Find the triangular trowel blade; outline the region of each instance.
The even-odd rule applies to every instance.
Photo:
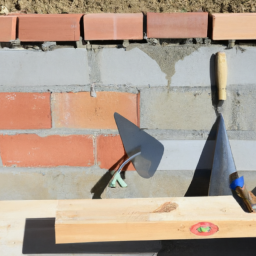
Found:
[[[126,153],[130,157],[140,151],[142,153],[132,160],[133,164],[139,175],[145,178],[149,178],[153,176],[156,171],[159,164],[161,160],[164,150],[163,145],[157,140],[142,130],[134,124],[122,116],[115,112],[114,117],[121,137]]]
[[[209,191],[209,196],[232,195],[232,192],[230,188],[230,175],[236,171],[236,169],[231,149],[229,141],[227,134],[223,117],[220,114],[219,119],[218,131],[217,134],[215,148],[213,163],[210,182]]]

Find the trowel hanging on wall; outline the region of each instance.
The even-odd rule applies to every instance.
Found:
[[[212,170],[210,181],[209,192],[209,196],[217,196],[232,195],[232,190],[236,191],[239,197],[241,197],[245,205],[249,212],[256,212],[256,201],[255,197],[252,192],[248,192],[245,185],[243,176],[239,177],[236,168],[231,149],[225,126],[224,120],[222,115],[220,114],[218,118],[218,129],[216,139],[215,149]]]
[[[219,113],[218,122],[218,128],[215,147],[214,157],[211,176],[209,188],[209,196],[213,196],[232,195],[232,190],[236,191],[237,195],[241,197],[246,207],[249,212],[256,212],[256,199],[252,192],[248,192],[245,185],[243,176],[239,178],[236,168],[227,134],[223,117],[221,113]],[[218,92],[218,96],[219,102],[218,106],[222,106],[223,102],[227,99],[226,93],[227,77],[227,60],[225,52],[218,52],[216,55],[216,76]]]
[[[139,175],[144,178],[148,178],[152,177],[155,173],[160,162],[162,158],[164,150],[164,146],[157,140],[142,130],[134,124],[119,114],[115,112],[114,116],[124,147],[127,154],[128,158],[119,168],[114,174],[109,184],[110,187],[115,187],[116,180],[122,169],[127,163],[131,161]]]

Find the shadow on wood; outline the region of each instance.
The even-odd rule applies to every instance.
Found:
[[[103,242],[89,243],[67,244],[55,244],[55,232],[54,228],[55,222],[55,218],[38,218],[36,219],[26,219],[25,230],[23,243],[23,247],[22,254],[52,254],[57,253],[65,254],[70,253],[74,254],[78,253],[97,254],[106,254],[129,253],[152,253],[158,252],[161,248],[161,241],[156,241],[114,242]]]

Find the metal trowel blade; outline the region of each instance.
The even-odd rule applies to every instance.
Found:
[[[213,162],[209,190],[209,196],[232,195],[232,192],[230,188],[230,175],[237,172],[230,145],[225,126],[224,120],[222,115],[220,114],[218,118],[218,129],[216,139],[215,149]]]
[[[142,153],[132,160],[132,162],[139,175],[145,178],[149,178],[153,176],[156,171],[159,164],[163,155],[164,150],[164,146],[157,140],[142,130],[134,124],[119,114],[115,112],[114,117],[121,137],[126,153],[130,157],[139,152]]]

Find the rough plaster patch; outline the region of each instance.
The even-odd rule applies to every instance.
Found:
[[[231,49],[227,49],[225,46],[213,45],[210,46],[202,46],[196,51],[182,59],[177,62],[175,66],[176,73],[172,78],[172,86],[211,86],[216,84],[215,58],[215,54],[220,51],[225,52],[227,57],[228,72],[227,85],[235,85],[244,84],[246,85],[255,84],[256,60],[256,47],[245,47],[243,52],[239,47],[235,47]]]
[[[175,74],[175,66],[176,62],[183,59],[191,54],[199,48],[200,47],[196,45],[188,46],[185,45],[181,46],[156,46],[144,45],[146,46],[140,45],[142,46],[137,46],[139,49],[143,51],[153,59],[157,62],[162,71],[166,74],[166,78],[168,82],[168,85],[171,85],[172,76]],[[131,45],[126,49],[129,50],[135,47]]]

